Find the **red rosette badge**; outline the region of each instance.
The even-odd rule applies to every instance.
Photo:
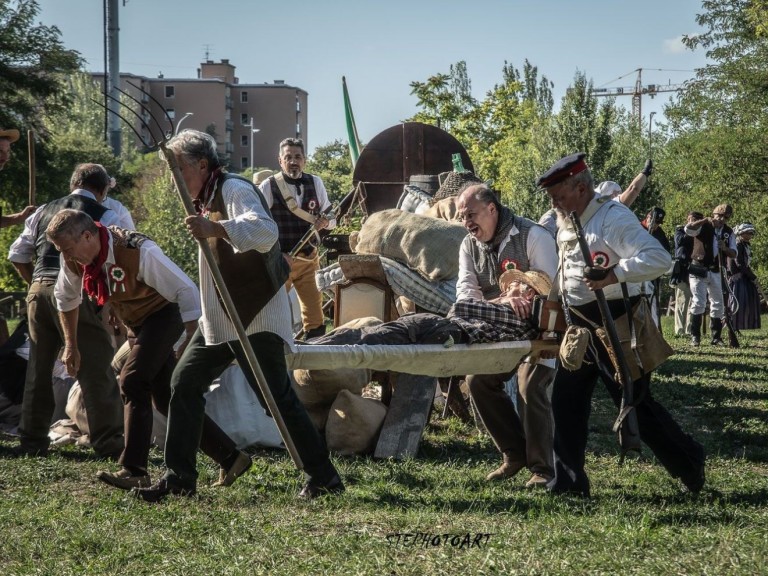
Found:
[[[603,268],[607,268],[609,264],[610,260],[609,256],[603,252],[597,251],[592,254],[593,266],[598,266]]]
[[[111,287],[111,292],[115,293],[119,291],[124,293],[126,290],[125,285],[126,275],[125,270],[120,267],[116,265],[112,265],[109,270],[109,274]]]
[[[501,273],[509,270],[516,270],[519,268],[519,264],[515,259],[506,258],[501,264]]]

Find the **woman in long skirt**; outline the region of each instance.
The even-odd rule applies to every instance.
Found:
[[[750,223],[744,223],[736,226],[734,232],[737,238],[737,258],[728,260],[730,292],[729,305],[732,309],[737,308],[732,300],[734,296],[738,305],[738,309],[732,317],[733,326],[734,330],[757,329],[761,327],[760,310],[760,296],[756,282],[756,276],[751,268],[751,251],[750,242],[755,233],[755,227]]]

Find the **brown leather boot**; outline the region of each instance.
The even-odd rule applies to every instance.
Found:
[[[509,452],[503,452],[503,461],[501,466],[487,475],[486,480],[491,481],[501,480],[514,477],[521,469],[526,467],[526,461],[518,459]]]

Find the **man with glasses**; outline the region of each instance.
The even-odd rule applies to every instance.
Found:
[[[725,223],[732,217],[733,209],[729,204],[721,204],[714,209],[712,217],[695,220],[690,216],[685,227],[686,234],[693,237],[692,261],[689,267],[689,279],[692,296],[691,309],[691,345],[696,347],[700,346],[702,321],[708,298],[710,306],[712,345],[722,345],[722,330],[725,313],[722,280],[719,268],[725,264],[724,260],[727,256],[733,258],[737,256],[735,237],[732,229]]]
[[[317,231],[331,229],[336,225],[335,218],[325,216],[331,206],[325,186],[319,177],[303,172],[306,160],[303,140],[296,138],[286,138],[279,145],[279,161],[281,172],[263,181],[260,188],[279,230],[279,240],[281,249],[291,268],[288,285],[294,285],[301,307],[303,329],[306,339],[326,334],[322,306],[322,296],[315,283],[315,272],[320,268],[317,248],[308,241],[293,258],[288,255],[312,227]]]
[[[526,317],[526,299],[501,293],[500,278],[506,270],[540,270],[553,279],[557,271],[557,254],[554,239],[544,228],[530,220],[516,215],[501,203],[496,193],[484,184],[470,186],[460,193],[457,202],[458,213],[468,233],[461,246],[459,256],[459,275],[457,285],[457,305],[468,299],[482,300],[509,305],[518,317]],[[487,476],[487,480],[500,480],[512,477],[527,466],[533,474],[526,484],[528,488],[544,487],[554,475],[553,462],[553,440],[554,428],[550,400],[555,371],[553,360],[540,360],[534,363],[526,359],[517,370],[519,393],[518,399],[519,415],[503,384],[516,373],[468,376],[466,381],[472,398],[483,423],[503,458],[502,465]]]

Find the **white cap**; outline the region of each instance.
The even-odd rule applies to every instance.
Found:
[[[612,198],[622,193],[622,189],[620,185],[613,181],[604,181],[599,184],[595,190],[599,194],[603,197],[607,197]]]

